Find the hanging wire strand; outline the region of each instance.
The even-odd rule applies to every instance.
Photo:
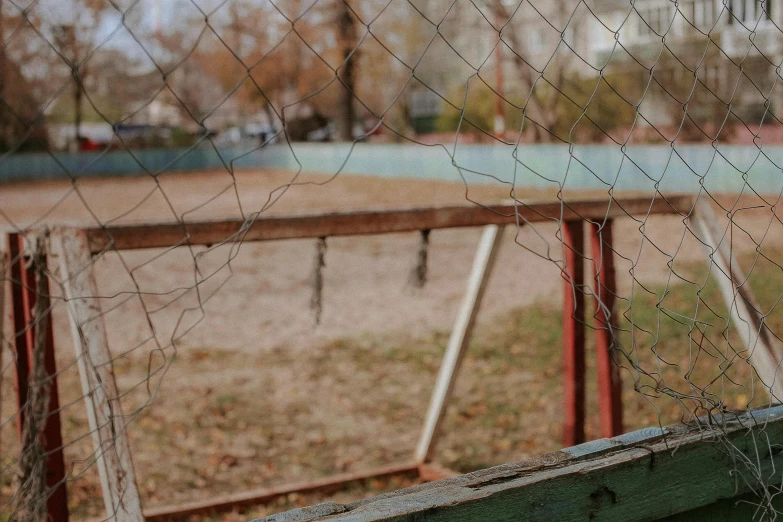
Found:
[[[426,286],[428,269],[428,255],[430,230],[426,229],[421,231],[420,232],[420,236],[419,247],[417,251],[416,263],[411,273],[410,280],[411,284],[416,288],[420,289]]]
[[[323,275],[323,271],[325,267],[326,241],[326,237],[320,237],[316,243],[316,252],[312,275],[312,294],[310,303],[310,307],[313,313],[316,326],[320,324],[323,307],[323,286],[324,280]]]

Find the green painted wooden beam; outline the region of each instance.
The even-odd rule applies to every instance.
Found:
[[[770,513],[764,511],[759,504],[759,499],[756,495],[751,493],[728,499],[721,499],[711,504],[659,520],[659,522],[743,522],[772,520]],[[783,498],[779,495],[772,498],[773,509],[778,513],[783,512]]]
[[[687,513],[700,514],[695,520],[710,520],[710,505],[733,506],[736,500],[747,500],[749,492],[763,490],[763,485],[779,485],[783,477],[783,405],[738,415],[728,414],[710,423],[702,418],[699,426],[675,425],[664,430],[650,429],[630,433],[613,439],[603,439],[517,463],[513,463],[410,488],[349,504],[328,503],[270,516],[263,520],[270,522],[304,522],[334,520],[361,522],[380,521],[542,521],[652,521]]]

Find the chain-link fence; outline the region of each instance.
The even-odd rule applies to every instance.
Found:
[[[0,216],[7,236],[0,369],[0,513],[14,521],[98,517],[138,520],[157,506],[397,462],[414,450],[444,350],[453,344],[461,382],[449,380],[431,428],[441,433],[436,459],[459,471],[476,469],[631,429],[681,422],[706,430],[737,412],[778,403],[783,255],[783,224],[775,211],[783,189],[783,133],[780,118],[783,8],[776,0],[454,0],[431,2],[408,0],[169,0],[0,0]],[[486,288],[481,318],[466,314],[462,341],[446,342],[471,266],[479,225],[506,225],[497,236],[507,243],[473,297],[476,311]],[[781,481],[732,443],[724,447],[747,482],[761,519],[774,518],[773,496]],[[430,460],[436,450],[418,439],[420,457]],[[755,445],[771,448],[781,442],[753,436]],[[381,214],[331,216],[370,209]],[[404,206],[413,213],[382,214]]]

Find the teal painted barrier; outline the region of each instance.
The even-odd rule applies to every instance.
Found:
[[[591,145],[574,145],[533,144],[516,147],[497,145],[459,145],[452,156],[453,147],[385,144],[332,144],[296,143],[291,146],[279,144],[256,150],[233,148],[216,149],[210,148],[115,151],[103,153],[25,154],[0,156],[0,182],[46,179],[67,179],[91,176],[160,175],[172,171],[193,171],[230,168],[276,168],[333,174],[338,172],[382,176],[456,181],[465,180],[470,183],[513,183],[520,188],[608,189],[613,186],[619,190],[654,191],[692,193],[698,191],[701,185],[713,192],[737,192],[745,187],[745,180],[757,192],[778,194],[783,191],[783,146],[764,147],[725,145],[714,148],[710,145],[688,145],[672,148],[666,145],[629,146],[624,150],[617,146]]]

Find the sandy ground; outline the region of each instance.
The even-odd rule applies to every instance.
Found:
[[[275,422],[287,423],[285,413],[301,407],[318,388],[298,384],[303,374],[316,375],[321,368],[310,359],[341,339],[404,335],[413,339],[449,329],[455,318],[480,233],[477,229],[434,230],[430,237],[427,286],[415,290],[409,280],[416,261],[419,235],[413,234],[327,239],[321,324],[316,326],[310,306],[316,241],[302,240],[245,244],[238,248],[148,250],[105,254],[95,264],[101,303],[121,388],[128,393],[126,414],[152,397],[166,408],[182,407],[171,427],[140,424],[138,429],[160,429],[176,438],[192,408],[203,407],[201,393],[227,397],[232,386],[244,390],[263,375],[257,394],[267,394],[280,409]],[[508,186],[469,186],[432,181],[391,180],[357,176],[307,176],[307,184],[280,191],[293,174],[275,171],[240,171],[233,178],[224,172],[167,174],[158,178],[84,179],[75,186],[63,182],[5,185],[0,192],[0,222],[7,231],[34,227],[246,217],[261,210],[273,214],[465,204],[467,199],[489,205],[508,201]],[[517,230],[508,226],[480,316],[480,326],[508,310],[537,303],[558,308],[563,293],[558,263],[563,255],[556,224],[542,224]],[[626,299],[650,286],[684,281],[680,266],[708,260],[707,253],[688,231],[679,216],[656,216],[645,220],[619,219],[615,227],[615,245],[620,297]],[[737,212],[731,238],[738,252],[783,245],[783,227],[764,208]],[[57,283],[63,275],[53,271],[55,337],[60,369],[76,384],[69,331]],[[416,426],[429,394],[431,382],[393,385],[392,392],[414,394],[406,406],[418,412],[404,422]],[[415,442],[415,431],[408,435],[380,434],[376,445],[396,448],[373,458],[379,463],[394,462]],[[286,471],[265,473],[259,485],[271,485],[282,479],[307,479],[310,468],[302,464],[285,466],[270,449],[267,458]],[[160,446],[138,450],[147,493],[151,496],[165,479],[152,472]],[[66,421],[78,426],[83,420],[80,392],[75,386],[61,391]],[[158,394],[161,373],[154,372],[175,350],[178,355],[163,400]],[[356,446],[336,464],[338,471],[353,470],[350,462],[361,460],[361,441],[343,435]],[[735,202],[724,197],[721,203],[735,210],[762,204],[756,197]],[[366,418],[370,428],[340,424],[339,433],[360,432],[369,437],[375,420]],[[522,201],[553,200],[554,193],[516,193]],[[258,453],[243,453],[241,439],[231,438],[232,455],[257,457]],[[330,369],[340,375],[355,375],[354,361]],[[94,487],[80,482],[86,496],[99,497]],[[600,194],[566,194],[566,198],[601,198]],[[528,371],[519,383],[523,388],[534,375]],[[425,362],[435,372],[437,353]],[[267,209],[269,200],[282,193],[280,200]],[[11,423],[6,423],[4,439],[12,433]],[[308,438],[314,434],[305,427],[299,431]],[[263,374],[268,361],[274,374]],[[208,487],[196,480],[193,489]],[[284,436],[295,439],[295,428]],[[558,415],[542,405],[546,415]],[[226,352],[226,361],[213,354]],[[242,433],[241,423],[231,428]]]

